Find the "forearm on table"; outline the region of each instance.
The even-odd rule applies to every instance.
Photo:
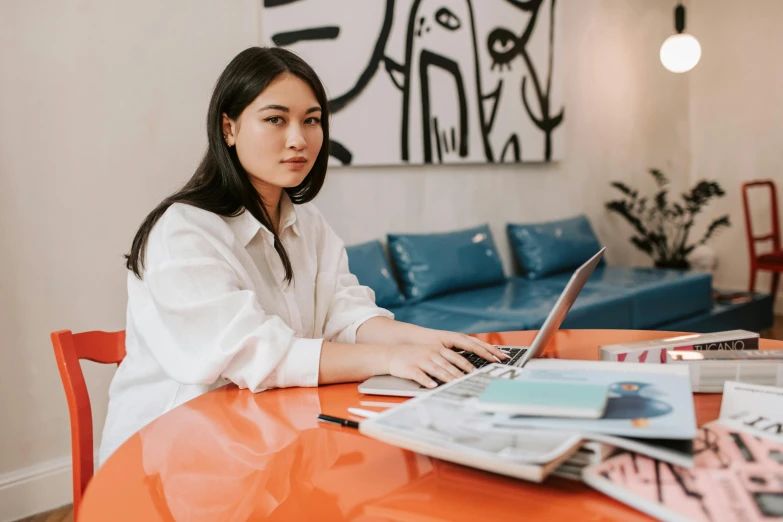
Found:
[[[347,344],[324,341],[321,349],[318,384],[328,384],[361,381],[376,375],[389,374],[389,351],[392,347],[369,343],[355,344]]]
[[[365,321],[358,329],[356,333],[356,342],[385,345],[412,344],[430,344],[436,342],[434,330],[411,324],[397,321],[386,317],[378,316]]]

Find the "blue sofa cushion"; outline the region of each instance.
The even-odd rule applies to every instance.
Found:
[[[394,278],[380,242],[376,240],[352,246],[346,247],[350,271],[358,278],[359,283],[372,289],[375,293],[376,304],[381,307],[388,307],[402,304],[404,299]]]
[[[712,276],[707,273],[683,270],[669,270],[652,268],[617,266],[597,267],[585,286],[585,290],[591,289],[601,291],[623,289],[631,298],[631,309],[633,318],[632,329],[655,329],[664,324],[678,319],[709,312],[712,305]],[[559,274],[546,279],[564,284],[571,274]]]
[[[446,233],[420,234],[388,234],[390,255],[402,282],[405,296],[410,299],[419,300],[449,292],[477,287],[502,282],[505,278],[501,261],[488,226],[484,225],[475,228]]]
[[[587,218],[583,215],[565,220],[526,224],[508,224],[507,229],[508,238],[516,259],[522,269],[525,276],[530,279],[539,279],[548,275],[575,269],[600,250],[600,245]]]

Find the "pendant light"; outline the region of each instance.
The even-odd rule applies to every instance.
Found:
[[[691,35],[683,32],[685,28],[685,8],[680,1],[674,9],[676,34],[668,37],[663,43],[660,50],[660,59],[665,68],[672,72],[681,73],[691,70],[699,61],[701,54],[701,47],[697,39]]]

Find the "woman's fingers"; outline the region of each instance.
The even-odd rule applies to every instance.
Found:
[[[498,362],[507,359],[507,355],[497,348],[491,345],[484,343],[466,335],[459,335],[454,341],[454,347],[462,349],[474,353],[489,361]]]
[[[507,354],[495,346],[491,344],[482,341],[474,337],[468,336],[469,339],[474,342],[488,350],[489,352],[498,357],[502,360],[510,358]]]
[[[447,348],[443,348],[440,352],[441,356],[454,366],[455,366],[464,373],[468,373],[476,369],[467,359],[452,350]]]
[[[466,365],[463,365],[444,354],[444,352],[450,352],[458,358],[462,357],[450,350],[443,348],[440,354],[433,357],[433,361],[450,373],[452,377],[457,378],[462,377],[467,372],[471,371],[472,366],[469,362],[465,360]]]
[[[421,363],[420,368],[428,374],[433,377],[443,382],[449,382],[456,377],[450,373],[443,367],[432,360],[426,360]]]
[[[443,382],[449,382],[475,370],[474,366],[463,356],[451,349],[451,347],[472,352],[491,361],[496,361],[494,353],[478,343],[473,343],[469,337],[457,333],[450,337],[444,337],[440,344],[430,345],[405,345],[400,347],[390,361],[390,374],[413,380],[425,387],[432,388],[437,386],[433,379]],[[492,347],[496,351],[502,355],[500,351]]]
[[[434,388],[438,385],[433,379],[422,370],[417,368],[414,368],[409,378],[415,381],[419,384],[427,388]]]

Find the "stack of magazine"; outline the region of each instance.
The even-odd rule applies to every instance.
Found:
[[[489,365],[360,423],[360,431],[370,437],[423,454],[464,465],[539,483],[550,474],[579,478],[584,467],[600,463],[617,447],[685,468],[693,466],[693,441],[697,433],[688,368],[675,365],[633,365],[606,362],[535,359],[520,368],[497,364]],[[492,381],[497,379],[520,380],[534,379],[568,381],[606,385],[610,392],[605,415],[596,419],[555,418],[483,411],[475,406],[477,399]]]

